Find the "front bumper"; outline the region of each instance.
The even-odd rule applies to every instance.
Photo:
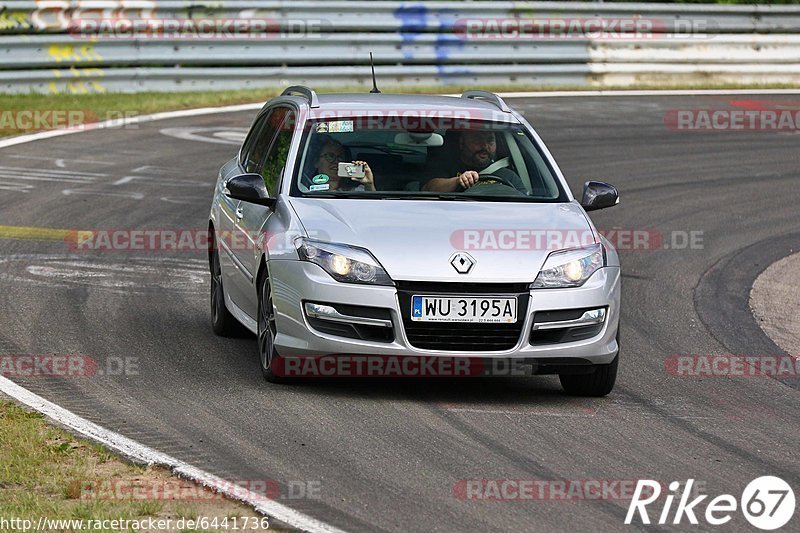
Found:
[[[522,317],[522,329],[516,344],[511,349],[488,351],[458,351],[421,349],[412,345],[406,334],[396,287],[349,284],[337,282],[318,266],[304,261],[279,260],[269,262],[277,327],[276,350],[283,356],[318,356],[334,354],[404,356],[438,356],[484,358],[515,358],[567,362],[571,360],[595,364],[606,364],[612,362],[618,351],[617,336],[620,302],[620,269],[616,267],[602,267],[582,286],[577,288],[529,290],[525,309],[518,310]],[[393,329],[391,341],[378,342],[323,333],[311,326],[304,307],[307,302],[348,306],[362,306],[386,310]],[[589,338],[548,344],[532,344],[531,333],[536,312],[581,309],[605,308],[605,320],[598,332]]]

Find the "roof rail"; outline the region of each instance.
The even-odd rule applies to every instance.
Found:
[[[503,112],[510,114],[511,110],[507,105],[502,98],[501,98],[496,94],[488,91],[478,90],[468,90],[463,93],[461,97],[471,99],[480,99],[488,101],[494,104]]]
[[[281,96],[290,95],[300,95],[305,97],[308,101],[311,108],[319,108],[319,103],[318,98],[316,92],[305,86],[295,85],[287,88],[281,93]]]

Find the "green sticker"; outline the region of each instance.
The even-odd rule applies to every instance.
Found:
[[[318,174],[312,178],[312,182],[316,184],[322,184],[327,183],[330,179],[328,175],[324,174]]]

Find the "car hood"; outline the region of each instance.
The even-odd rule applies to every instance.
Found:
[[[468,282],[533,282],[550,251],[596,242],[596,235],[578,203],[522,203],[436,200],[320,199],[294,197],[289,200],[310,238],[353,245],[368,249],[384,267],[393,280]],[[460,251],[468,253],[475,263],[467,274],[459,274],[451,263],[451,256]]]

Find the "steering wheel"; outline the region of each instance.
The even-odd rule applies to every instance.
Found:
[[[480,195],[484,194],[504,196],[516,196],[518,195],[525,196],[525,193],[521,192],[511,183],[505,178],[499,176],[488,174],[480,176],[478,181],[471,187],[465,190],[462,194],[469,195]],[[480,182],[484,182],[484,186],[477,186]]]
[[[509,187],[516,188],[508,179],[495,175],[491,174],[480,174],[478,180],[470,189],[474,187],[482,182],[498,182]]]
[[[479,173],[479,180],[471,187],[468,190],[482,182],[498,182],[503,185],[510,187],[516,190],[516,187],[508,179],[492,174],[496,171],[509,166],[510,162],[509,158],[505,157],[493,163],[481,171]]]

